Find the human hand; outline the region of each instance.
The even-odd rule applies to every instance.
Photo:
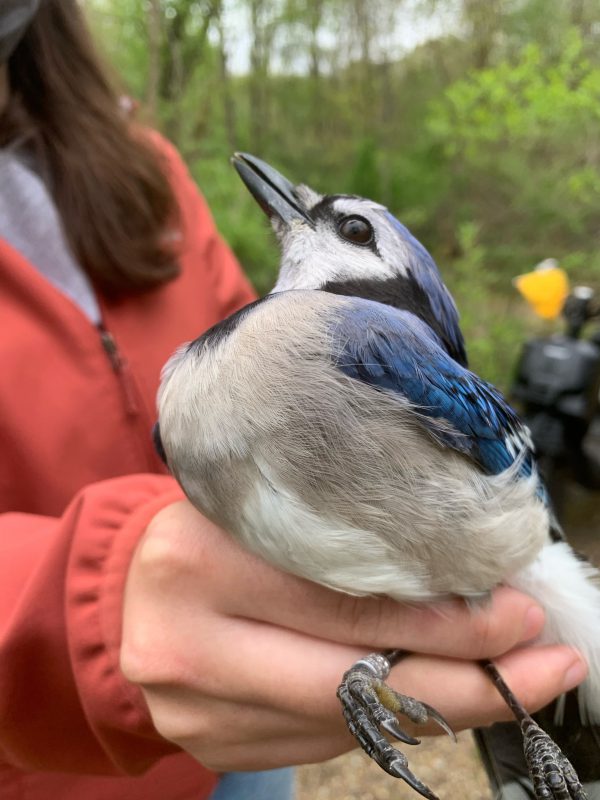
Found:
[[[473,612],[457,600],[433,608],[404,606],[388,599],[351,597],[281,572],[242,549],[230,536],[202,516],[185,500],[162,509],[150,523],[131,564],[125,598],[121,664],[126,678],[140,685],[158,732],[216,771],[265,769],[326,760],[356,746],[344,723],[335,693],[343,673],[359,658],[371,651],[400,648],[415,652],[393,668],[388,684],[435,707],[456,731],[511,718],[498,692],[473,659],[492,658],[519,699],[533,712],[585,678],[585,668],[578,654],[564,646],[515,647],[540,632],[544,615],[532,599],[506,587],[495,591],[489,608]],[[412,735],[440,733],[436,725],[417,729],[402,717],[401,726]]]

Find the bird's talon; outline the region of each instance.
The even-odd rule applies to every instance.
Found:
[[[434,708],[427,704],[423,703],[423,705],[427,711],[428,717],[435,721],[449,736],[456,744],[457,740],[456,734],[444,717]]]
[[[418,779],[405,764],[400,761],[397,765],[390,765],[394,771],[389,773],[403,780],[417,792],[429,800],[439,800],[438,796],[425,784]]]
[[[417,745],[421,743],[420,739],[411,736],[401,729],[395,719],[391,718],[390,719],[386,719],[381,722],[381,727],[383,728],[396,739],[410,745]]]
[[[437,796],[411,772],[405,755],[391,745],[381,731],[385,732],[402,742],[412,745],[420,744],[420,740],[407,734],[400,726],[395,715],[400,712],[417,724],[422,724],[432,718],[453,737],[453,732],[441,715],[429,706],[413,698],[399,694],[384,683],[391,666],[385,656],[373,654],[361,660],[347,671],[338,690],[338,695],[348,727],[364,751],[383,769],[394,777],[402,779],[416,791],[428,800],[438,800]]]

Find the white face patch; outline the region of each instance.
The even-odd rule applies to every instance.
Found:
[[[399,274],[406,275],[410,257],[409,245],[403,240],[386,215],[387,211],[384,207],[371,201],[358,198],[340,197],[335,200],[328,209],[329,213],[317,214],[315,230],[304,222],[296,221],[289,227],[275,226],[282,250],[282,256],[279,277],[273,291],[277,292],[296,289],[318,289],[328,282],[364,279],[386,280]],[[336,230],[341,219],[349,216],[360,216],[370,223],[374,231],[375,249],[345,240]],[[306,191],[311,193],[301,197],[309,208],[314,208],[322,198],[301,186],[297,192]]]

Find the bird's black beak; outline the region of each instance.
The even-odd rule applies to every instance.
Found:
[[[308,210],[297,196],[295,186],[277,171],[259,158],[243,153],[235,153],[231,160],[233,165],[252,195],[269,218],[276,218],[289,226],[295,221],[300,221],[314,228],[314,222]]]

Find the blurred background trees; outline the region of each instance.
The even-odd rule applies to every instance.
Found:
[[[178,146],[212,208],[218,224],[261,293],[270,288],[276,271],[277,251],[265,221],[228,163],[232,150],[246,150],[272,163],[292,180],[308,183],[323,192],[349,192],[369,196],[387,205],[433,253],[458,302],[474,367],[505,387],[524,332],[531,322],[511,285],[511,278],[549,256],[557,258],[576,282],[600,283],[600,0],[84,0],[92,27],[125,92],[140,102],[140,118],[158,127]]]

